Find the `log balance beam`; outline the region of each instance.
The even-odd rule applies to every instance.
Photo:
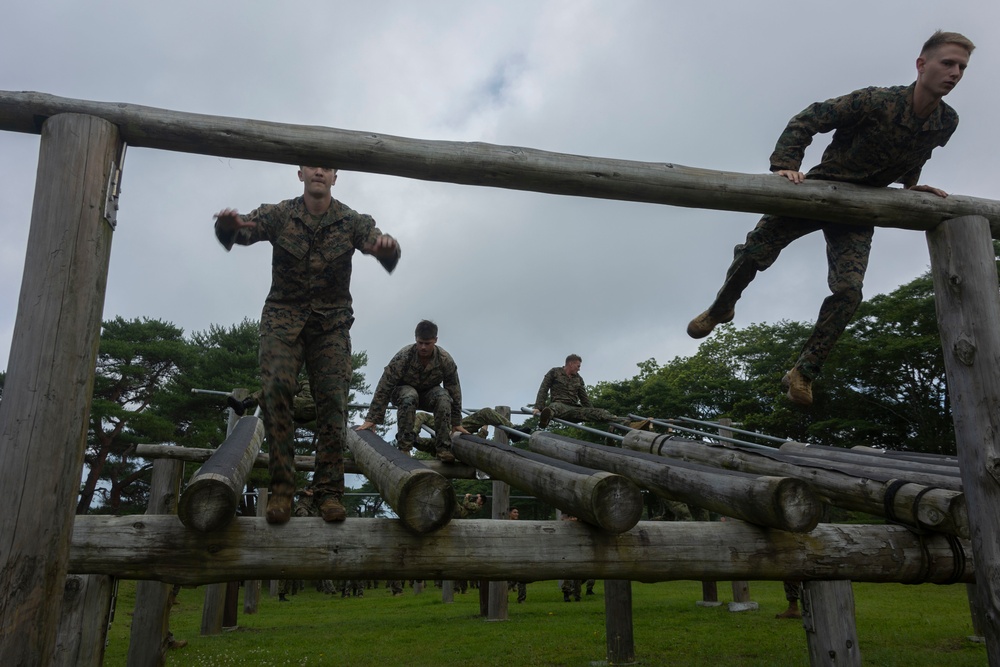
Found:
[[[848,580],[862,582],[933,583],[967,583],[975,580],[969,542],[939,534],[919,535],[902,526],[821,524],[809,533],[794,533],[757,527],[741,522],[640,522],[627,533],[611,534],[580,522],[467,520],[453,522],[431,534],[417,535],[394,519],[353,519],[330,525],[317,518],[294,518],[287,525],[270,525],[262,518],[237,518],[223,530],[205,534],[186,529],[174,515],[142,515],[119,517],[86,515],[75,517],[69,561],[69,573],[111,575],[189,585],[253,579],[351,579],[355,578],[537,580],[597,578],[649,582],[676,580]]]

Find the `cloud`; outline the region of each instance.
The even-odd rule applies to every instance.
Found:
[[[890,2],[845,9],[722,1],[691,6],[643,1],[525,1],[468,3],[456,1],[298,4],[69,2],[25,3],[8,9],[0,52],[0,78],[4,88],[281,122],[312,124],[423,139],[478,141],[572,153],[760,173],[786,120],[810,103],[861,87],[911,82],[919,44],[937,27],[963,31],[987,45],[987,26],[1000,25],[1000,8],[989,2],[945,6]],[[369,352],[368,380],[374,385],[386,360],[411,338],[415,321],[427,317],[441,324],[440,343],[458,359],[468,405],[522,405],[531,400],[544,372],[573,351],[582,355],[588,383],[631,377],[640,361],[691,355],[698,345],[683,334],[687,321],[706,307],[719,286],[735,245],[755,222],[755,216],[436,183],[371,174],[342,173],[334,194],[400,239],[404,258],[391,277],[368,257],[356,257],[354,348]],[[230,205],[245,211],[301,192],[292,167],[132,148],[126,160],[122,203],[113,248],[104,317],[156,317],[192,331],[258,317],[270,280],[269,247],[222,249],[211,234],[211,214]],[[996,197],[996,49],[976,52],[965,80],[947,100],[962,114],[961,129],[925,168],[924,180],[947,190],[986,198]],[[0,354],[9,349],[30,215],[38,137],[2,133],[0,148]],[[752,285],[738,309],[736,323],[813,319],[826,292],[822,238],[798,241]],[[926,271],[929,259],[920,233],[878,229],[866,289],[868,295],[888,291]],[[814,164],[824,143],[821,137],[806,159]]]

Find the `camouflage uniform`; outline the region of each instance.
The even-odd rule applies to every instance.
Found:
[[[492,408],[483,408],[462,419],[461,426],[474,435],[490,426],[502,425],[513,429],[513,423]],[[426,425],[436,432],[434,416],[425,412],[416,412],[413,432],[416,437],[417,448],[421,450],[419,436],[422,426]]]
[[[435,446],[436,451],[450,450],[451,427],[458,426],[462,423],[462,398],[457,366],[451,356],[441,347],[435,346],[432,358],[426,367],[418,357],[416,344],[404,347],[396,354],[385,368],[374,393],[366,420],[376,424],[382,424],[390,400],[397,409],[397,431],[401,445],[408,447],[413,445],[415,438],[415,413],[418,408],[433,412],[436,424],[448,424],[450,427],[436,429]]]
[[[552,411],[552,417],[575,422],[591,421],[612,422],[622,423],[623,419],[604,409],[593,407],[587,394],[584,380],[579,374],[568,375],[563,367],[554,367],[547,372],[538,390],[534,407],[540,410],[546,407],[547,398],[551,395],[551,402],[548,406]]]
[[[233,244],[248,245],[264,240],[272,243],[272,287],[264,305],[260,325],[260,361],[262,381],[262,409],[269,450],[269,468],[272,493],[290,493],[294,486],[294,398],[298,375],[304,362],[317,407],[317,436],[316,469],[312,480],[319,504],[327,495],[342,496],[344,488],[343,467],[348,393],[352,376],[350,328],[354,320],[349,288],[354,251],[374,243],[381,234],[370,216],[359,214],[334,198],[327,212],[319,217],[308,213],[302,196],[273,205],[264,204],[241,218],[256,223],[256,227],[225,233],[216,224],[216,235],[228,251]],[[379,261],[389,271],[393,271],[400,255]]]
[[[959,123],[957,113],[942,101],[927,119],[915,116],[913,105],[914,85],[884,88],[871,87],[809,106],[791,120],[780,137],[770,159],[771,171],[799,170],[806,149],[815,134],[836,131],[819,164],[807,173],[806,178],[827,180],[882,187],[898,182],[907,187],[916,186],[923,164],[929,159],[934,148],[945,145]],[[827,244],[828,284],[832,294],[824,300],[812,335],[805,344],[795,365],[805,377],[813,380],[862,300],[862,290],[874,228],[780,216],[765,215],[747,237],[745,242],[735,247],[734,260],[727,273],[725,281],[708,312],[718,319],[731,312],[742,293],[758,272],[771,266],[782,249],[799,237],[822,229]]]

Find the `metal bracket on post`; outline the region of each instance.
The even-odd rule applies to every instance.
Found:
[[[117,220],[118,202],[120,197],[123,166],[127,144],[123,141],[117,156],[111,167],[108,182],[106,189],[106,199],[104,213],[104,217],[114,231],[117,225]]]

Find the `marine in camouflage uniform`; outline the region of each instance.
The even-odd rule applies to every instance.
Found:
[[[303,196],[276,204],[264,204],[243,217],[235,209],[225,209],[216,215],[215,234],[228,251],[234,244],[249,245],[263,240],[272,244],[272,285],[261,314],[259,359],[261,368],[263,418],[268,441],[271,497],[268,504],[267,521],[282,524],[290,518],[294,479],[294,399],[299,371],[305,365],[317,408],[316,465],[312,483],[324,520],[343,520],[347,515],[340,502],[344,489],[343,464],[348,393],[352,376],[350,328],[354,320],[349,288],[354,250],[375,256],[387,271],[393,271],[401,254],[394,238],[382,234],[370,216],[358,213],[330,196],[330,190],[336,181],[336,170],[319,167],[301,167],[298,174],[305,187]]]
[[[572,354],[566,358],[565,367],[554,367],[546,373],[538,390],[532,412],[541,415],[540,427],[545,428],[552,417],[574,422],[594,421],[624,423],[624,419],[604,409],[593,407],[586,390],[586,384],[578,372],[583,360],[578,355]]]
[[[799,170],[806,148],[815,134],[835,131],[820,163],[803,177],[883,188],[897,182],[908,188],[947,197],[943,190],[917,185],[921,170],[934,148],[945,145],[958,125],[958,114],[940,99],[959,82],[974,45],[958,33],[936,33],[925,45],[917,62],[918,80],[909,86],[871,87],[811,105],[791,119],[778,140],[770,159],[770,170],[798,184],[803,178]],[[808,406],[812,401],[811,384],[860,303],[874,228],[767,214],[736,248],[724,282],[712,305],[688,325],[688,334],[697,339],[709,334],[716,324],[732,321],[736,303],[757,272],[768,269],[787,245],[805,235],[822,229],[827,244],[828,284],[831,294],[822,303],[816,325],[789,374],[784,379],[791,401]]]
[[[434,444],[437,457],[444,461],[455,461],[451,451],[450,433],[454,431],[466,432],[462,426],[461,389],[457,366],[451,355],[437,345],[437,325],[425,320],[418,324],[415,333],[416,343],[402,348],[386,366],[375,390],[365,422],[359,429],[373,429],[375,425],[383,423],[390,400],[397,409],[397,440],[400,449],[409,452],[415,442],[415,413],[418,408],[432,412],[436,424],[446,424],[451,427],[436,429]]]
[[[502,415],[492,408],[483,408],[463,418],[461,424],[469,433],[476,434],[485,439],[488,427],[501,425],[514,429],[513,423]],[[428,451],[427,446],[419,436],[424,425],[436,432],[434,416],[426,412],[418,411],[415,417],[413,430],[415,437],[415,447],[422,451]],[[428,452],[433,454],[434,450]]]

